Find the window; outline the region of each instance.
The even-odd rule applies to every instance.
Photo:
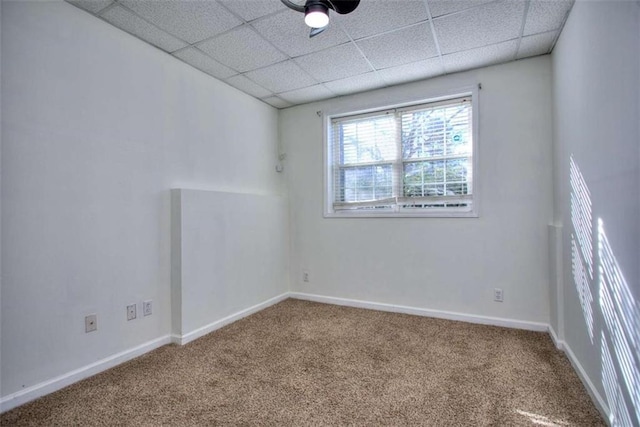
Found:
[[[329,117],[327,145],[327,216],[476,216],[477,192],[474,183],[474,156],[476,139],[473,116],[475,93],[453,98],[370,112]]]

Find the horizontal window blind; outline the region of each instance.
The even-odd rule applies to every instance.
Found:
[[[330,145],[331,158],[330,162],[332,205],[334,211],[349,210],[372,210],[411,211],[444,209],[470,212],[473,201],[473,160],[472,104],[470,96],[460,98],[358,115],[336,117],[331,120]]]

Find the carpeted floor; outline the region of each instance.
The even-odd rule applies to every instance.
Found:
[[[600,426],[605,424],[564,355],[556,350],[547,334],[292,300],[287,300],[210,334],[185,346],[165,346],[127,363],[1,415],[0,425],[84,426],[111,425],[177,426],[184,425],[330,425],[527,426]]]

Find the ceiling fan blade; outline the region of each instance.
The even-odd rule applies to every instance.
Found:
[[[318,28],[311,28],[310,35],[309,33],[309,38],[312,38],[320,34],[326,30],[328,26],[324,26],[326,27]]]
[[[330,7],[338,13],[341,14],[347,14],[353,12],[358,6],[361,0],[326,0]]]
[[[293,2],[290,0],[281,0],[282,3],[289,8],[296,11],[305,13],[305,6],[303,5],[297,4]]]

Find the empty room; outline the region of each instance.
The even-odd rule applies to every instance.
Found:
[[[640,426],[640,0],[0,0],[0,425],[213,425]]]

